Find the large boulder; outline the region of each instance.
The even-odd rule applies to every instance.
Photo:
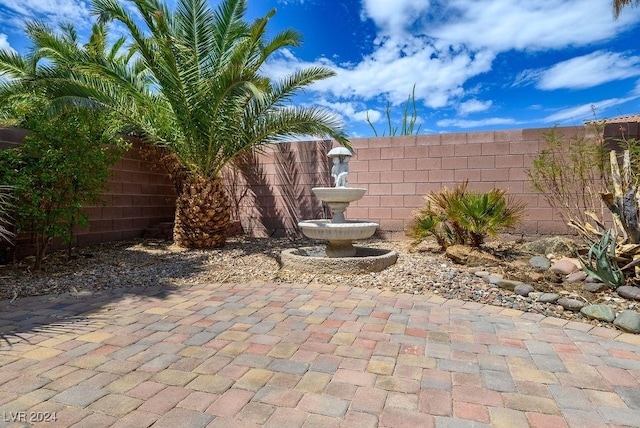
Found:
[[[500,261],[498,258],[487,252],[480,249],[474,248],[464,245],[452,245],[447,248],[445,254],[449,259],[458,264],[462,264],[468,266],[495,266],[499,265]]]
[[[523,244],[523,250],[527,251],[531,253],[544,255],[553,254],[556,256],[563,256],[574,257],[578,246],[573,240],[562,237],[548,237]]]

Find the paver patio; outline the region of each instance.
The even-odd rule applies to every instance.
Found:
[[[108,290],[92,296],[45,296],[0,302],[0,426],[25,426],[54,415],[56,420],[41,422],[36,426],[113,427],[396,427],[567,427],[640,426],[640,337],[605,328],[475,303],[373,289],[260,283]]]

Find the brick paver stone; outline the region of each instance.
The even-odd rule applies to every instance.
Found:
[[[379,418],[379,422],[381,427],[406,428],[413,428],[417,427],[426,428],[435,428],[435,419],[433,416],[415,411],[393,408],[386,408],[381,414]]]
[[[245,390],[232,388],[223,393],[207,410],[206,412],[217,416],[233,416],[236,414],[250,401],[254,394],[253,392]]]
[[[296,406],[302,398],[303,394],[297,391],[289,389],[270,386],[265,386],[255,394],[252,400],[279,407],[288,407],[292,408]]]
[[[192,392],[187,389],[178,387],[167,387],[149,399],[144,401],[144,403],[140,405],[138,409],[144,411],[161,415],[174,408],[180,402]]]
[[[89,407],[89,409],[110,415],[115,417],[120,418],[138,408],[143,402],[142,400],[117,394],[109,394],[92,403]]]
[[[340,398],[328,395],[311,393],[303,396],[298,405],[297,408],[308,412],[333,417],[343,417],[349,406],[349,402]]]
[[[285,427],[290,428],[301,428],[309,415],[307,412],[297,409],[283,408],[277,408],[264,426],[267,428],[281,428]]]
[[[86,407],[103,396],[107,395],[107,392],[89,387],[83,386],[74,386],[52,397],[52,401],[57,401],[68,405],[82,408]]]
[[[192,381],[185,386],[189,389],[218,394],[222,394],[233,385],[234,381],[231,379],[216,375],[200,375]]]
[[[359,387],[356,391],[350,406],[350,410],[367,413],[378,414],[382,411],[387,401],[387,393],[381,390],[369,387]]]
[[[254,423],[258,425],[264,425],[274,412],[277,409],[273,406],[257,402],[251,402],[246,404],[238,414],[237,417],[241,420]]]
[[[153,425],[154,427],[161,428],[173,428],[177,427],[186,428],[199,428],[206,427],[214,418],[214,416],[204,413],[177,407],[170,410],[160,417]]]
[[[511,409],[503,408],[490,407],[489,411],[491,422],[491,426],[497,428],[527,427],[528,423],[525,413],[523,412]]]

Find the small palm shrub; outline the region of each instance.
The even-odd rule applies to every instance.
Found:
[[[418,210],[415,214],[413,224],[409,231],[409,236],[413,237],[415,245],[430,237],[434,237],[442,249],[446,249],[449,245],[462,244],[468,240],[467,233],[458,222],[458,219],[454,209],[456,202],[462,198],[467,190],[467,181],[452,190],[445,187],[438,192],[432,192],[424,198],[426,202],[426,206]]]
[[[471,192],[467,190],[468,182],[466,181],[452,190],[445,188],[425,196],[426,206],[416,212],[409,234],[416,244],[429,237],[435,238],[440,247],[444,250],[450,245],[463,244],[478,248],[483,244],[487,236],[496,236],[502,229],[515,227],[522,218],[524,211],[524,204],[510,199],[505,196],[506,190],[494,189],[486,193]]]
[[[486,193],[467,193],[454,204],[454,212],[458,215],[457,222],[467,233],[469,238],[469,244],[473,247],[480,247],[487,236],[496,236],[503,229],[514,228],[522,218],[524,210],[524,203],[510,200],[505,195],[506,191],[501,189],[494,189]]]

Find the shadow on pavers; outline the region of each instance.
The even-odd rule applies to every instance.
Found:
[[[141,298],[163,300],[181,287],[170,283],[188,278],[206,270],[206,262],[212,255],[205,251],[185,251],[178,253],[167,254],[162,252],[150,253],[127,248],[121,251],[122,255],[105,268],[104,261],[100,261],[97,254],[95,262],[87,263],[79,270],[68,269],[63,272],[56,272],[55,278],[65,277],[65,288],[52,290],[47,294],[6,299],[7,293],[0,294],[6,300],[0,300],[0,349],[5,349],[21,341],[28,343],[31,335],[40,333],[53,337],[58,334],[73,332],[94,331],[97,324],[110,319],[110,311],[117,311],[117,301],[127,297],[136,296]],[[34,287],[45,285],[51,280],[52,274],[31,274],[22,271],[26,282],[32,283]],[[96,269],[96,263],[103,263],[100,270]],[[76,287],[72,284],[77,277]],[[162,245],[152,244],[159,248]]]

